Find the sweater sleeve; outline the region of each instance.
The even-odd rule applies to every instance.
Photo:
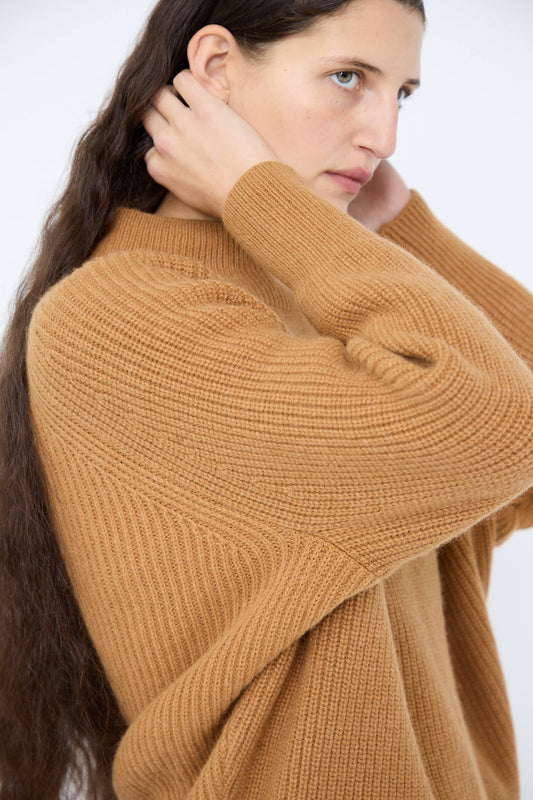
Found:
[[[271,308],[243,289],[226,282],[205,264],[143,251],[115,252],[95,258],[56,284],[38,303],[28,331],[27,366],[32,421],[59,544],[86,624],[129,726],[114,763],[114,785],[120,800],[193,796],[228,796],[219,787],[231,785],[234,762],[226,757],[229,741],[246,743],[246,733],[230,715],[230,705],[270,663],[346,599],[373,588],[407,562],[437,549],[533,485],[533,374],[486,316],[443,278],[404,249],[371,232],[307,189],[290,166],[265,161],[246,172],[230,191],[222,220],[241,247],[291,289],[317,334],[295,337]]]
[[[412,477],[414,464],[431,470],[423,478],[424,468],[417,474],[427,489],[425,513],[431,508],[439,487],[475,514],[476,503],[462,496],[458,483],[475,477],[469,468],[445,487],[444,473],[432,472],[436,465],[465,464],[474,456],[476,428],[481,435],[478,443],[483,448],[478,411],[491,394],[502,412],[501,393],[510,376],[508,370],[513,362],[529,386],[532,374],[497,333],[487,316],[446,280],[455,271],[457,250],[465,260],[464,245],[457,241],[455,249],[440,245],[438,262],[447,264],[440,278],[427,262],[427,251],[416,252],[414,261],[405,251],[379,243],[377,236],[325,203],[318,212],[316,198],[301,188],[302,183],[288,167],[276,170],[288,179],[277,186],[282,208],[292,203],[290,217],[277,212],[271,215],[264,199],[272,189],[271,166],[262,164],[244,176],[226,204],[224,223],[250,254],[294,290],[299,305],[323,336],[333,337],[344,344],[343,357],[352,368],[362,396],[371,397],[376,403],[371,409],[386,408],[385,420],[373,417],[374,434],[387,436],[398,482],[406,469]],[[514,342],[521,343],[527,355],[533,354],[526,332],[530,295],[511,279],[507,279],[522,311],[516,335],[501,313],[496,315],[497,326]],[[417,444],[406,458],[412,466],[402,465],[397,448],[400,429],[409,430],[415,426],[424,455]],[[485,421],[500,449],[510,433],[510,418],[499,428],[492,413]],[[378,469],[375,480],[392,503],[389,508],[397,510],[404,501]],[[524,419],[523,433],[528,443],[522,453],[529,460],[531,451],[529,422]],[[408,503],[409,515],[423,498],[417,485]],[[382,531],[388,541],[395,523],[385,514]],[[476,473],[481,494],[492,491],[480,472]],[[471,405],[463,382],[468,372]],[[373,507],[368,496],[358,511]],[[432,545],[442,544],[447,538],[441,526],[440,540]],[[401,404],[394,408],[387,405],[392,397]],[[502,284],[507,276],[493,268]],[[502,357],[489,366],[498,350]],[[365,382],[371,375],[374,382],[371,389]],[[372,523],[374,533],[379,536],[375,517]],[[490,371],[492,388],[485,382]],[[454,449],[460,439],[462,453]],[[480,377],[485,385],[474,387]],[[522,485],[529,489],[529,476]],[[445,445],[443,431],[450,437]],[[435,417],[435,402],[440,405]],[[472,401],[477,394],[479,405]],[[481,371],[474,377],[472,369]]]
[[[477,253],[440,222],[417,191],[412,189],[412,199],[399,215],[390,223],[381,228],[380,235],[407,250],[438,273],[459,290],[488,317],[530,369],[533,369],[533,294],[515,279]],[[500,530],[497,542],[501,543],[513,530],[533,527],[533,487],[503,508],[497,515]]]

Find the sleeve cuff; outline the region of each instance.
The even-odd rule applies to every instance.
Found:
[[[411,199],[397,216],[391,221],[382,226],[379,231],[379,235],[399,243],[412,240],[414,236],[418,237],[419,234],[430,227],[436,220],[428,206],[422,197],[416,190],[411,188]]]

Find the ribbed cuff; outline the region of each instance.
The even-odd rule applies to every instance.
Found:
[[[442,226],[419,193],[411,188],[411,199],[397,216],[390,222],[383,225],[379,231],[379,235],[389,239],[401,245],[406,242],[413,243],[425,239],[436,226]]]

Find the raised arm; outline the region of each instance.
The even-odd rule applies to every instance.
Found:
[[[441,275],[484,312],[528,366],[533,370],[533,294],[515,279],[483,257],[462,241],[437,219],[419,193],[412,189],[412,199],[394,219],[380,229],[380,235],[406,249]],[[501,535],[499,541],[503,541],[515,529],[533,527],[533,488],[500,511]]]

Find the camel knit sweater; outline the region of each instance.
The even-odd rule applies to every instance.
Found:
[[[91,258],[47,292],[35,310],[29,330],[27,361],[32,420],[57,536],[78,603],[128,726],[114,759],[113,782],[119,800],[516,800],[519,796],[515,742],[504,681],[485,603],[493,548],[517,528],[533,526],[533,297],[520,284],[471,250],[436,220],[417,191],[403,212],[376,235],[309,190],[291,166],[263,161],[239,178],[226,200],[222,221],[171,219],[123,208]]]

